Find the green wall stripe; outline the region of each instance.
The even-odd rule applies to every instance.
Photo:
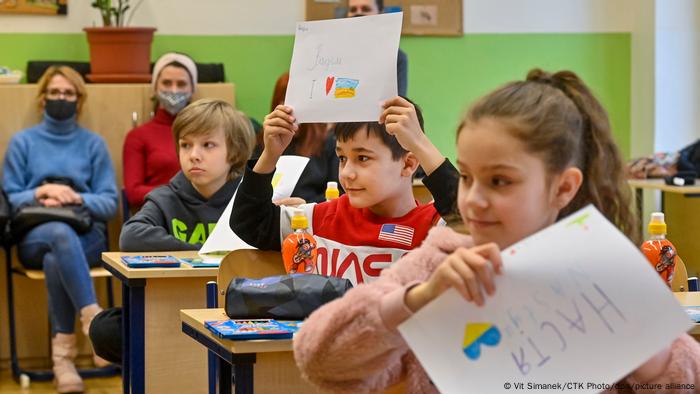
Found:
[[[510,80],[523,78],[530,68],[540,67],[546,70],[570,69],[578,73],[591,87],[609,111],[616,139],[626,157],[629,153],[630,141],[630,58],[631,38],[629,33],[589,33],[585,34],[473,34],[455,38],[421,37],[403,37],[400,45],[409,57],[409,96],[423,108],[426,120],[426,131],[446,156],[453,158],[455,154],[454,139],[455,128],[468,104],[481,95]],[[176,50],[190,54],[199,62],[220,62],[225,64],[227,80],[235,83],[237,88],[237,102],[240,109],[259,120],[268,112],[275,79],[288,68],[293,45],[293,36],[188,36],[156,35],[152,52],[154,60],[164,52]],[[60,59],[64,60],[87,61],[89,56],[86,40],[82,33],[69,34],[0,34],[0,64],[24,70],[27,60]]]

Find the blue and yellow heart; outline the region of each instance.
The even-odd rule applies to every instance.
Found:
[[[472,360],[478,360],[481,354],[481,345],[484,345],[494,347],[500,343],[501,338],[501,334],[497,327],[490,323],[468,323],[465,327],[463,342],[463,350],[465,355]]]

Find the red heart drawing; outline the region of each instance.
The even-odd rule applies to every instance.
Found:
[[[335,77],[331,76],[326,78],[326,95],[328,95],[333,85]]]

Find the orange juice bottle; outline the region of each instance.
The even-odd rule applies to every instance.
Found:
[[[317,245],[316,241],[312,235],[308,233],[308,221],[302,209],[296,209],[291,221],[291,226],[294,232],[288,235],[283,242],[282,247],[282,255],[285,268],[288,273],[314,273],[317,253]]]
[[[651,220],[648,226],[648,231],[651,237],[641,245],[641,249],[644,254],[651,264],[670,288],[675,271],[677,256],[676,248],[670,241],[666,239],[667,228],[664,218],[664,214],[660,212],[654,212],[651,216]]]
[[[339,191],[337,182],[336,182],[331,181],[327,182],[327,188],[325,192],[325,195],[326,201],[330,201],[339,197]]]

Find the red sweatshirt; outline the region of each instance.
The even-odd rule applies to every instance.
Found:
[[[175,143],[172,133],[172,127],[175,117],[164,110],[159,108],[153,118],[148,122],[130,131],[127,135],[123,149],[123,169],[124,185],[129,206],[141,206],[146,195],[157,186],[167,184],[170,180],[180,169],[179,161],[176,151]]]

